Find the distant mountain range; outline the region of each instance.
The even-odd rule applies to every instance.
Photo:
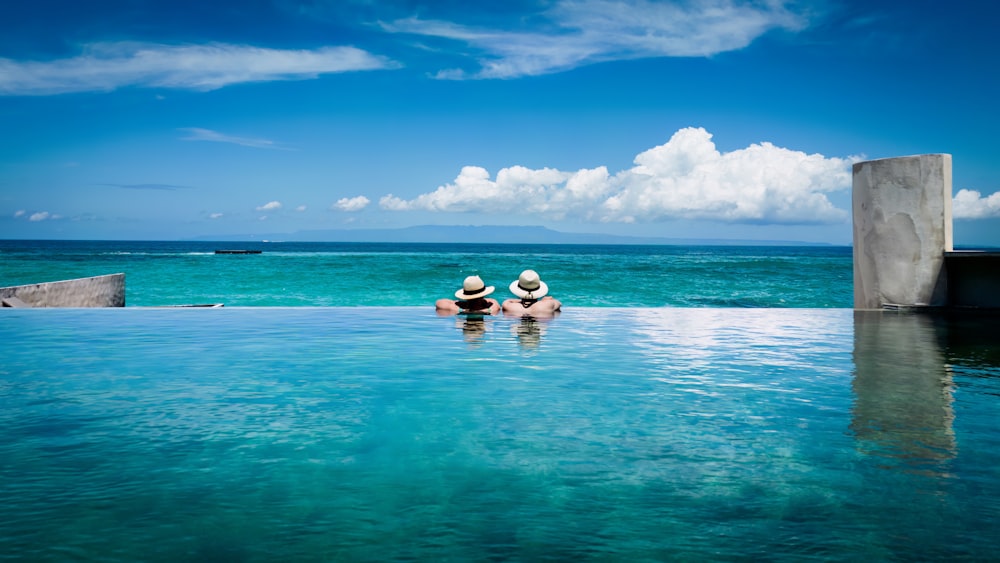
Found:
[[[780,240],[757,240],[645,237],[581,233],[566,233],[539,226],[455,226],[425,225],[394,229],[366,229],[308,230],[291,233],[281,233],[246,235],[209,235],[196,237],[192,240],[220,241],[322,242],[388,242],[455,243],[579,244],[666,245],[795,246],[831,246],[824,243]]]

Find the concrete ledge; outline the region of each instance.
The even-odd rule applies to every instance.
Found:
[[[223,308],[225,304],[221,303],[210,303],[206,304],[190,304],[170,305],[152,306],[146,308]]]
[[[117,273],[108,275],[36,284],[0,288],[0,301],[15,303],[19,302],[30,307],[125,307],[125,273]]]
[[[1000,259],[1000,251],[966,250],[960,250],[956,251],[944,252],[946,259],[951,260],[987,261]]]
[[[886,303],[882,303],[882,310],[886,311],[909,312],[932,312],[941,311],[946,308],[939,306],[917,305]]]
[[[4,298],[0,301],[3,307],[16,308],[29,308],[32,306],[27,304],[20,299],[14,296]]]

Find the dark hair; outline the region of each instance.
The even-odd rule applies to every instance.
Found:
[[[457,306],[461,309],[473,310],[487,308],[490,306],[485,296],[482,296],[471,299],[458,301]]]

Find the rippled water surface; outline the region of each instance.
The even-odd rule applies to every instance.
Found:
[[[0,558],[23,560],[215,561],[342,560],[988,560],[1000,553],[1000,429],[1000,353],[993,318],[854,313],[843,309],[570,309],[551,322],[438,317],[426,308],[299,308],[12,310],[0,312],[0,337],[6,344],[0,374]]]

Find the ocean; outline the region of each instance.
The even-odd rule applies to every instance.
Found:
[[[117,273],[126,273],[126,306],[148,306],[217,303],[232,306],[431,306],[437,298],[452,296],[467,275],[480,275],[488,285],[495,285],[497,299],[513,297],[506,288],[525,269],[535,269],[565,307],[668,307],[837,308],[852,307],[852,250],[848,247],[549,245],[374,243],[247,243],[75,241],[0,241],[0,287]],[[262,250],[261,254],[243,255],[214,254],[217,249]]]
[[[661,247],[457,245],[258,244],[259,255],[215,255],[213,243],[40,242],[0,241],[3,286],[125,271],[130,305],[121,309],[0,309],[0,500],[0,560],[201,561],[984,561],[1000,552],[1000,429],[1000,342],[996,315],[851,310],[851,249],[832,247]],[[465,275],[481,274],[500,294],[526,266],[536,269],[566,306],[557,318],[439,317],[432,300],[452,295]],[[163,308],[147,306],[223,301],[225,308]]]

